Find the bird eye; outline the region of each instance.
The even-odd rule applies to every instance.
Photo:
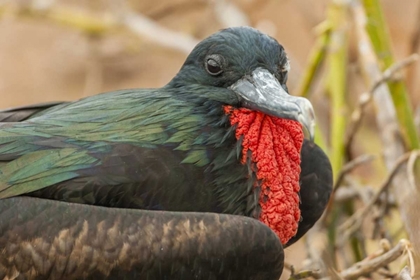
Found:
[[[205,61],[205,66],[206,70],[209,74],[214,76],[219,74],[223,72],[222,65],[222,57],[219,55],[211,55],[207,57]]]

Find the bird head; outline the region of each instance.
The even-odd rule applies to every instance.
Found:
[[[198,104],[208,104],[207,100],[213,100],[222,105],[231,125],[235,129],[236,147],[242,150],[240,160],[249,172],[246,176],[253,187],[249,206],[245,214],[259,219],[276,232],[281,241],[285,244],[296,234],[300,218],[299,197],[300,152],[303,139],[303,131],[312,141],[314,134],[314,112],[311,104],[307,99],[289,95],[286,84],[290,65],[284,49],[275,39],[249,27],[236,27],[223,30],[212,35],[198,44],[187,58],[180,71],[167,86],[178,88],[177,93],[192,100],[199,100]],[[231,179],[230,171],[225,175]],[[243,196],[239,195],[237,199],[239,202]],[[212,111],[220,114],[220,109]],[[224,152],[221,157],[227,157]],[[215,169],[219,170],[215,162]]]
[[[288,58],[283,47],[273,38],[250,27],[236,27],[225,29],[212,35],[198,44],[190,54],[179,72],[169,85],[175,87],[186,85],[195,85],[208,87],[213,96],[209,97],[236,107],[246,108],[257,111],[276,117],[298,121],[303,125],[306,134],[312,141],[314,134],[315,117],[312,105],[307,99],[289,95],[286,84],[290,66]]]

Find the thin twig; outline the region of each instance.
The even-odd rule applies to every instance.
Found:
[[[416,152],[412,152],[409,159],[408,160],[407,167],[407,171],[408,181],[413,191],[416,191],[417,187],[416,186],[416,177],[414,174],[414,170],[416,161],[419,156],[420,158],[420,152],[418,151]]]
[[[419,133],[420,133],[420,105],[418,105],[415,111],[415,117],[414,115],[415,124]]]
[[[357,263],[341,272],[340,275],[343,279],[354,279],[363,275],[371,273],[375,271],[381,267],[385,266],[392,262],[402,255],[407,249],[410,245],[409,241],[402,239],[396,246],[388,251],[384,251],[384,253],[374,258],[369,258]]]
[[[352,171],[359,166],[366,163],[370,162],[376,158],[374,155],[369,155],[365,154],[360,156],[345,164],[341,170],[340,171],[336,181],[334,185],[333,191],[331,195],[331,201],[333,201],[333,203],[330,203],[327,208],[325,212],[324,219],[329,216],[333,208],[333,204],[335,202],[336,202],[335,198],[337,190],[343,185],[342,183],[346,175]]]
[[[372,99],[373,95],[378,88],[384,83],[389,81],[393,79],[398,71],[407,66],[415,62],[419,59],[419,54],[413,54],[408,57],[394,64],[385,71],[384,71],[382,75],[372,86],[370,90],[366,93],[362,94],[359,98],[359,103],[357,108],[353,111],[349,125],[349,129],[347,133],[347,138],[345,145],[347,153],[350,154],[350,149],[353,143],[355,135],[360,127],[362,121],[365,114],[365,109],[367,105]]]
[[[386,233],[386,229],[384,223],[384,217],[385,217],[389,207],[388,208],[387,198],[386,198],[382,200],[385,201],[383,206],[374,207],[373,210],[373,224],[372,235],[371,239],[384,238]]]
[[[360,156],[345,164],[341,170],[338,176],[333,189],[336,190],[339,188],[345,176],[359,166],[370,162],[376,158],[376,155],[365,154]]]
[[[398,62],[397,62],[391,66],[384,72],[382,77],[377,81],[376,81],[372,87],[371,91],[373,92],[383,83],[392,79],[397,72],[403,68],[408,66],[418,60],[420,56],[418,54],[414,53],[415,54],[412,54],[406,58]]]
[[[381,195],[391,184],[394,177],[398,172],[401,166],[410,158],[411,152],[409,152],[401,156],[397,161],[392,170],[388,175],[388,176],[375,195],[365,207],[360,209],[353,214],[349,219],[339,226],[338,230],[343,233],[344,238],[346,238],[356,231],[360,226],[364,218],[367,214],[372,208],[374,204],[378,201]]]
[[[413,277],[415,276],[416,272],[416,263],[414,257],[414,250],[412,246],[407,246],[406,252],[408,257],[408,262],[410,269],[410,276]]]
[[[385,85],[380,86],[373,96],[376,122],[380,129],[379,134],[385,149],[383,149],[384,162],[388,170],[392,170],[396,161],[404,152],[406,148],[405,144],[412,146],[416,145],[415,129],[413,129],[411,123],[413,118],[409,119],[410,111],[403,83],[400,82],[391,84],[391,89]],[[352,5],[355,22],[355,32],[357,36],[357,42],[361,70],[366,81],[369,85],[373,85],[375,81],[382,76],[379,66],[383,62],[388,66],[393,60],[390,49],[388,39],[387,29],[383,19],[383,14],[378,0],[364,0],[363,3],[359,0],[353,0]],[[402,220],[415,250],[420,251],[420,240],[417,235],[420,230],[420,226],[417,215],[413,214],[420,211],[419,201],[420,195],[419,191],[413,192],[409,186],[407,175],[403,173],[399,173],[395,177],[393,186],[394,196],[398,205],[398,209]],[[391,95],[391,90],[395,98],[400,98],[400,104],[395,104]],[[404,142],[401,136],[401,129],[406,136],[405,139],[411,140]],[[378,60],[377,54],[383,54],[380,64]],[[416,265],[420,267],[420,258],[416,258]],[[375,22],[374,26],[368,23]],[[387,64],[383,56],[386,56]]]
[[[141,38],[145,37],[154,42],[165,47],[183,52],[188,55],[194,47],[199,41],[191,35],[169,29],[161,25],[157,22],[143,15],[135,13],[124,5],[116,5],[117,8],[113,9],[114,13],[113,15],[106,14],[99,16],[70,9],[70,8],[51,7],[25,6],[25,9],[15,10],[11,8],[5,7],[6,12],[13,14],[21,14],[26,16],[37,17],[41,17],[52,22],[64,24],[76,29],[80,30],[90,35],[102,35],[117,30],[119,27],[130,31]]]
[[[350,186],[342,187],[340,188],[336,191],[334,191],[334,195],[333,200],[334,198],[334,203],[342,203],[349,200],[356,199],[359,197],[361,197],[361,192],[360,188],[357,188],[352,185]]]
[[[295,280],[311,278],[314,279],[356,279],[361,276],[371,274],[369,273],[377,272],[384,275],[392,276],[396,274],[388,271],[379,270],[391,263],[401,256],[411,252],[411,243],[405,239],[401,239],[396,246],[391,248],[388,240],[381,240],[381,249],[363,260],[354,264],[348,268],[334,275],[330,275],[329,277],[324,277],[324,274],[318,270],[305,270],[295,273],[292,266],[292,273],[288,280]],[[407,268],[399,273],[400,276],[404,276],[405,278],[396,278],[403,280],[410,280],[413,278],[406,278],[408,276],[410,276],[410,270]]]
[[[198,42],[198,40],[189,35],[179,32],[171,30],[166,28],[154,21],[146,17],[136,13],[132,12],[127,12],[121,20],[121,23],[130,30],[136,34],[140,36],[145,36],[149,39],[163,46],[170,48],[176,49],[185,53],[190,53],[191,51]]]
[[[385,268],[380,268],[375,272],[377,273],[381,276],[383,276],[385,278],[392,278],[396,277],[396,273],[392,272]]]

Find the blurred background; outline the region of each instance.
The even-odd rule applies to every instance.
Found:
[[[309,53],[316,39],[315,27],[325,20],[328,0],[243,0],[239,1],[183,0],[162,1],[80,0],[44,0],[34,1],[24,0],[4,1],[0,8],[0,104],[2,108],[52,100],[72,100],[105,91],[135,87],[159,87],[165,84],[176,74],[194,43],[223,28],[233,25],[251,25],[276,38],[285,48],[291,60],[292,72],[288,85],[293,93],[306,65]],[[398,60],[410,54],[410,45],[416,28],[419,0],[404,0],[403,4],[393,0],[381,1],[389,28],[394,55]],[[415,79],[409,87],[414,104],[418,104],[420,97],[419,91],[420,79]],[[120,18],[125,13],[135,13],[141,20],[129,27]],[[348,76],[357,71],[354,44],[349,55]],[[54,14],[43,16],[52,8]],[[155,40],[160,36],[167,36],[160,41]],[[349,82],[349,86],[358,87]]]
[[[363,167],[351,167],[338,185],[348,192],[330,207],[328,215],[309,237],[286,250],[287,262],[294,266],[295,270],[320,268],[314,256],[316,250],[334,271],[340,271],[368,257],[380,247],[378,241],[384,238],[393,246],[400,238],[413,236],[414,232],[407,224],[407,215],[420,215],[417,208],[410,214],[399,206],[400,199],[391,193],[363,214],[367,217],[357,229],[346,235],[346,241],[336,239],[340,234],[339,225],[368,205],[370,200],[382,186],[397,159],[396,155],[417,149],[420,118],[420,69],[414,58],[388,78],[404,84],[404,91],[389,89],[395,102],[402,104],[393,120],[400,125],[401,138],[387,141],[379,114],[388,108],[378,99],[360,107],[360,97],[371,89],[374,83],[391,64],[402,60],[419,51],[420,17],[420,2],[416,0],[397,1],[393,0],[362,1],[350,0],[183,0],[161,1],[141,0],[1,0],[0,5],[0,109],[42,102],[73,100],[102,92],[126,88],[161,87],[171,80],[180,68],[187,55],[197,42],[222,28],[243,25],[252,26],[276,38],[286,48],[292,67],[288,84],[290,93],[307,96],[314,104],[320,129],[317,133],[317,141],[332,158],[336,181],[345,167],[360,156],[374,155],[377,159],[363,161]],[[347,131],[355,125],[352,116],[362,107],[363,117],[357,125],[357,133]],[[368,29],[367,34],[360,30],[364,15],[376,29]],[[380,212],[380,231],[374,224],[374,208]],[[364,274],[379,279],[392,277],[375,272]],[[381,38],[386,38],[390,44],[388,51],[381,48]],[[401,147],[392,155],[387,154],[387,149],[394,149],[389,145]],[[323,237],[319,248],[313,247],[320,233]],[[375,8],[379,8],[383,22],[375,18]],[[390,271],[396,274],[402,266],[401,262],[394,265],[395,269]],[[283,276],[287,280],[291,274],[286,272]]]

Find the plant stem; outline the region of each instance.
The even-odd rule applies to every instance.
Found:
[[[380,62],[380,66],[382,71],[394,64],[394,59],[392,55],[391,47],[388,30],[380,4],[379,0],[363,0],[364,5],[368,20],[366,28],[371,40],[374,49]],[[395,106],[402,136],[407,146],[411,150],[420,148],[420,142],[414,122],[413,114],[405,84],[401,81],[390,81],[388,84],[394,105]]]
[[[332,30],[330,42],[328,82],[328,87],[332,102],[331,114],[332,124],[330,139],[331,147],[331,159],[334,176],[340,171],[344,161],[345,142],[344,140],[346,128],[346,78],[348,43],[348,4],[344,1],[332,1],[328,11],[328,19],[330,20]]]

